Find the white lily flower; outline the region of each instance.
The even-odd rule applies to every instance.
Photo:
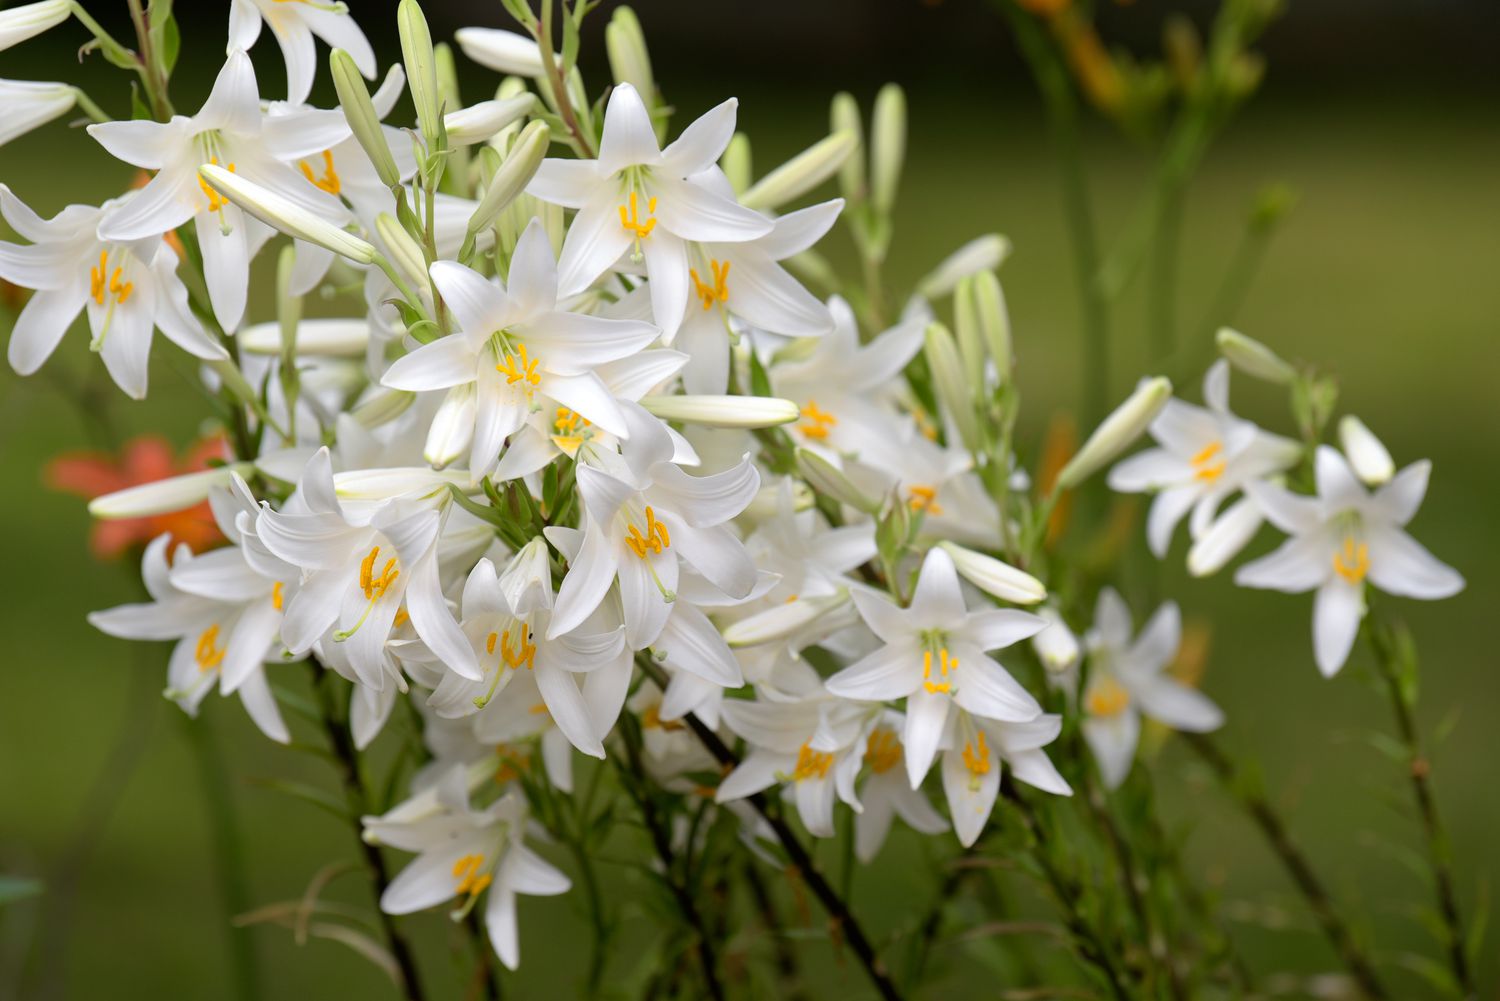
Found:
[[[336,625],[331,641],[342,644],[361,682],[377,690],[383,689],[387,679],[384,657],[385,645],[403,609],[421,640],[450,669],[473,680],[482,676],[473,649],[445,603],[438,572],[437,545],[441,514],[430,507],[381,504],[366,518],[351,521],[335,491],[330,455],[325,447],[310,459],[298,486],[299,503],[281,511],[261,510],[255,533],[275,556],[303,570],[302,586],[287,606],[281,638],[294,655],[303,654]]]
[[[820,695],[794,702],[727,700],[721,708],[725,724],[752,746],[750,752],[720,784],[715,793],[715,802],[726,803],[744,798],[779,783],[787,784],[805,828],[816,837],[832,837],[835,832],[833,813],[835,796],[859,812],[861,808],[854,782],[863,761],[865,739],[879,712],[879,708]]]
[[[858,792],[862,808],[855,816],[855,855],[863,863],[869,864],[879,852],[887,837],[894,817],[898,816],[912,829],[923,834],[938,834],[949,829],[949,824],[933,807],[923,792],[911,786],[903,766],[903,751],[899,736],[905,726],[904,714],[885,709],[867,736],[862,760],[870,772]]]
[[[1411,464],[1373,493],[1359,482],[1345,457],[1330,446],[1320,446],[1316,455],[1317,496],[1300,496],[1270,484],[1253,484],[1248,490],[1269,521],[1293,537],[1271,554],[1241,567],[1234,578],[1239,585],[1297,593],[1316,589],[1313,626],[1316,661],[1324,676],[1333,676],[1345,663],[1365,612],[1364,589],[1366,581],[1389,594],[1428,600],[1450,597],[1464,588],[1463,576],[1439,560],[1404,530],[1425,497],[1431,465],[1425,460]]]
[[[41,219],[4,185],[0,183],[0,213],[19,234],[32,242],[29,246],[0,242],[0,278],[36,291],[15,322],[8,350],[9,363],[20,375],[32,374],[46,361],[81,310],[86,311],[93,338],[91,347],[99,353],[115,383],[137,400],[146,396],[149,354],[155,328],[195,357],[211,361],[228,359],[228,353],[203,331],[189,310],[186,289],[176,275],[177,255],[160,237],[131,241],[103,241],[95,234],[100,221],[118,204],[130,205],[138,195],[100,207],[70,205],[51,219]]]
[[[1130,610],[1116,591],[1107,587],[1099,594],[1094,624],[1086,638],[1090,671],[1082,702],[1085,716],[1081,729],[1094,755],[1104,784],[1111,789],[1118,787],[1130,770],[1139,738],[1142,715],[1177,730],[1206,733],[1222,726],[1223,712],[1204,694],[1170,677],[1165,670],[1176,656],[1181,642],[1181,618],[1175,602],[1163,603],[1134,640]]]
[[[460,921],[476,907],[480,894],[488,893],[483,912],[485,926],[492,946],[508,970],[519,966],[519,927],[515,899],[517,895],[550,896],[566,892],[571,886],[569,878],[523,844],[528,812],[523,795],[512,789],[482,810],[470,805],[466,768],[457,764],[440,778],[436,792],[441,811],[416,823],[381,825],[381,842],[418,855],[388,885],[379,904],[388,914],[407,914],[432,907],[456,897],[459,903],[450,916]],[[370,825],[382,818],[365,818]]]
[[[540,48],[531,37],[506,30],[474,27],[457,29],[453,38],[468,58],[485,67],[505,74],[533,78],[540,78],[544,72]]]
[[[369,42],[343,3],[328,3],[310,0],[231,0],[227,51],[249,50],[260,36],[263,21],[270,28],[282,51],[286,67],[289,102],[298,103],[305,101],[311,89],[317,66],[314,42],[315,36],[333,48],[346,50],[365,79],[375,79],[376,60]]]
[[[283,586],[256,573],[236,546],[195,557],[187,545],[179,545],[168,564],[169,535],[163,534],[150,542],[143,557],[142,574],[151,602],[125,605],[89,614],[89,623],[109,635],[133,640],[177,640],[169,661],[167,695],[192,716],[216,683],[223,695],[237,692],[248,714],[266,736],[283,744],[291,739],[264,674],[263,665],[276,640],[283,609]]]
[[[612,583],[618,579],[629,646],[641,650],[658,639],[677,596],[680,558],[731,599],[748,596],[756,581],[756,569],[740,540],[725,525],[753,500],[761,479],[748,455],[731,470],[707,476],[691,476],[672,461],[673,441],[659,421],[634,404],[622,407],[631,434],[620,455],[598,454],[592,458],[601,465],[578,464],[577,481],[585,511],[580,547],[560,588],[550,630],[555,635],[574,629],[602,603]],[[561,538],[553,528],[547,537],[557,545]]]
[[[852,593],[862,619],[884,645],[826,680],[826,688],[844,698],[874,701],[905,698],[907,718],[903,742],[909,779],[914,788],[922,782],[938,749],[952,704],[984,718],[1020,722],[1034,719],[1043,713],[1035,698],[984,651],[1000,649],[1037,634],[1045,625],[1044,619],[1018,610],[989,608],[974,613],[967,610],[954,562],[946,552],[935,547],[926,554],[909,606],[903,609],[882,595],[861,589]]]
[[[0,147],[64,114],[75,106],[78,91],[72,86],[62,83],[31,81],[0,80],[0,103],[6,108],[6,115],[0,123]]]
[[[692,179],[715,164],[733,135],[737,102],[731,98],[686,127],[679,139],[664,150],[659,146],[647,108],[635,88],[623,83],[611,91],[597,160],[546,159],[526,190],[543,201],[579,210],[566,235],[559,266],[560,284],[564,296],[582,292],[627,253],[644,264],[649,280],[654,319],[668,340],[675,335],[684,315],[690,292],[690,242],[737,243],[768,235],[772,221]]]
[[[72,9],[71,0],[41,0],[0,11],[0,52],[29,39],[59,24],[70,16]]]
[[[1107,480],[1112,489],[1123,492],[1157,491],[1148,520],[1148,540],[1152,553],[1163,558],[1179,521],[1191,511],[1190,533],[1195,540],[1205,533],[1223,501],[1244,488],[1246,484],[1290,468],[1301,455],[1298,442],[1262,431],[1252,423],[1234,416],[1229,409],[1229,363],[1221,359],[1212,365],[1203,380],[1207,409],[1172,398],[1151,423],[1148,431],[1160,447],[1148,449],[1113,466]]]
[[[145,120],[107,122],[89,126],[88,131],[113,157],[157,173],[145,187],[108,213],[99,224],[99,238],[109,241],[129,241],[158,236],[194,218],[203,255],[205,276],[216,317],[226,331],[238,328],[246,306],[250,259],[270,235],[270,228],[251,217],[204,182],[197,171],[205,164],[219,166],[276,193],[307,212],[340,226],[348,217],[342,203],[288,164],[326,152],[350,135],[348,124],[340,111],[307,110],[268,118],[262,111],[253,67],[243,51],[231,52],[207,101],[194,117],[176,116],[164,124]]]
[[[1017,779],[1056,795],[1071,795],[1072,791],[1041,747],[1054,741],[1062,730],[1062,716],[1047,713],[1029,721],[1001,721],[982,719],[960,710],[951,717],[943,741],[942,782],[955,832],[964,848],[972,846],[984,830],[999,790],[1002,764],[1008,764]]]
[[[619,437],[629,435],[618,405],[593,368],[637,353],[656,337],[657,331],[646,323],[605,319],[558,309],[556,265],[547,235],[539,220],[533,220],[519,241],[512,258],[508,289],[452,261],[437,261],[431,266],[432,279],[459,323],[459,331],[422,346],[395,362],[381,380],[388,387],[412,391],[447,389],[461,426],[466,416],[472,432],[470,470],[477,478],[495,467],[503,440],[521,427],[540,396]]]

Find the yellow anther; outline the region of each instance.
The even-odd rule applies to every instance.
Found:
[[[921,512],[935,516],[943,514],[943,508],[937,501],[938,488],[931,486],[919,484],[915,484],[908,487],[908,505],[912,511]]]
[[[798,758],[792,776],[793,781],[800,781],[811,778],[824,779],[835,759],[832,754],[813,750],[808,743],[804,743],[799,750]]]
[[[219,212],[229,203],[228,199],[208,184],[206,180],[199,176],[198,181],[200,188],[208,199],[210,212]],[[226,169],[231,173],[236,172],[236,164],[230,162]],[[210,158],[209,164],[217,166],[219,161],[216,155]]]
[[[727,277],[731,262],[710,260],[709,264],[714,283],[710,285],[701,280],[696,269],[690,269],[690,276],[705,311],[711,309],[715,303],[726,303],[728,298]]]
[[[1352,536],[1346,536],[1341,550],[1335,552],[1332,558],[1334,570],[1338,575],[1351,584],[1358,584],[1364,580],[1369,568],[1369,555],[1367,542],[1356,543]]]
[[[872,731],[868,737],[864,760],[876,774],[886,773],[899,764],[902,758],[902,749],[895,732],[882,726]]]
[[[991,767],[991,760],[984,733],[979,730],[974,741],[965,744],[961,752],[963,762],[971,777],[971,782],[976,783],[979,778],[989,772]]]
[[[1194,469],[1194,477],[1201,481],[1210,483],[1218,479],[1223,473],[1227,467],[1227,461],[1221,457],[1223,449],[1222,442],[1215,440],[1207,445],[1189,460]]]
[[[486,653],[493,655],[495,650],[498,637],[497,633],[491,631],[486,638]]]
[[[548,713],[548,708],[544,702],[538,702],[529,707],[528,713],[532,715],[542,715]]]
[[[628,201],[628,214],[626,205],[622,204],[618,208],[621,225],[624,229],[633,234],[637,241],[644,239],[650,235],[657,221],[654,217],[657,201],[654,196],[647,200],[647,212],[648,218],[644,223],[640,221],[639,213],[638,192],[631,190]]]
[[[923,680],[926,691],[930,693],[947,693],[952,691],[952,683],[948,678],[959,667],[958,658],[951,658],[946,648],[941,648],[939,652],[939,681],[932,681],[933,655],[931,650],[925,651],[923,657]]]
[[[398,608],[393,620],[393,628],[399,628],[411,619],[409,613],[405,607]]]
[[[557,433],[553,437],[553,442],[560,448],[570,453],[578,448],[590,435],[591,422],[577,413],[565,407],[559,407],[553,423]]]
[[[518,669],[524,664],[528,670],[534,669],[535,645],[531,643],[530,631],[524,626],[518,624],[517,643],[512,647],[510,630],[502,631],[499,645],[502,662],[513,669]],[[493,652],[492,644],[489,652]]]
[[[323,172],[321,176],[316,175],[311,167],[305,159],[298,162],[299,168],[308,181],[318,188],[332,195],[339,195],[341,191],[341,180],[335,168],[331,150],[326,150],[322,153],[323,165]]]
[[[810,399],[801,410],[801,415],[805,423],[799,425],[799,429],[806,437],[819,440],[827,439],[831,428],[838,423],[837,417],[819,408],[814,400]]]
[[[108,250],[101,250],[98,267],[90,267],[90,294],[95,303],[101,306],[106,305],[106,293],[113,295],[116,304],[122,304],[127,300],[133,291],[134,286],[132,282],[122,280],[123,269],[119,266],[114,267],[112,274],[108,268]]]
[[[643,534],[638,527],[633,524],[629,525],[629,533],[625,541],[627,545],[639,558],[646,559],[648,552],[659,554],[670,547],[670,534],[664,525],[655,519],[653,507],[645,507],[646,530]]]
[[[659,729],[665,732],[673,732],[685,729],[685,725],[679,721],[663,721],[660,716],[660,703],[655,703],[650,706],[642,713],[641,724],[644,729]]]
[[[201,672],[206,672],[218,669],[224,660],[226,650],[218,645],[218,639],[220,628],[218,624],[214,624],[203,630],[197,641],[194,654],[195,661]]]
[[[468,854],[459,859],[454,865],[452,871],[453,878],[458,881],[454,889],[455,895],[467,895],[474,898],[491,884],[492,876],[488,873],[480,873],[484,860],[483,854]]]
[[[517,343],[515,351],[506,354],[500,364],[496,364],[496,370],[505,375],[507,384],[512,385],[521,382],[529,384],[521,388],[530,390],[541,382],[541,377],[538,371],[539,359],[530,358],[524,343]]]
[[[271,603],[276,611],[284,611],[284,584],[280,581],[275,581],[273,585],[271,593]]]
[[[1097,717],[1114,717],[1122,713],[1129,707],[1131,700],[1129,693],[1117,680],[1107,675],[1095,678],[1090,686],[1086,701],[1086,707],[1090,715]]]
[[[367,600],[373,602],[384,594],[398,577],[400,572],[396,565],[398,560],[394,557],[388,558],[377,577],[374,572],[374,565],[380,551],[380,546],[375,545],[361,563],[360,569],[359,584]]]

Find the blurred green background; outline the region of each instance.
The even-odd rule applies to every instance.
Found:
[[[1494,71],[1479,41],[1496,23],[1488,3],[1299,4],[1269,35],[1266,89],[1209,155],[1187,199],[1179,322],[1183,338],[1206,339],[1221,321],[1340,376],[1343,406],[1361,415],[1402,463],[1429,456],[1437,469],[1414,533],[1468,577],[1467,591],[1441,604],[1385,601],[1417,630],[1423,662],[1422,726],[1449,734],[1433,751],[1434,781],[1451,830],[1465,917],[1474,918],[1489,897],[1500,811],[1492,777],[1500,728],[1500,687],[1485,625],[1500,599],[1494,574],[1499,353],[1500,149]],[[209,699],[196,738],[181,713],[162,699],[166,648],[135,648],[90,629],[85,612],[135,598],[137,568],[92,561],[83,502],[45,489],[40,470],[53,455],[153,430],[185,445],[207,414],[201,399],[159,348],[149,402],[134,405],[114,391],[82,398],[94,364],[77,329],[41,375],[24,381],[0,369],[0,517],[6,527],[0,627],[9,660],[0,679],[0,872],[43,879],[41,897],[0,910],[0,998],[230,997],[229,969],[199,762],[204,738],[224,754],[246,846],[251,901],[294,900],[323,864],[355,858],[351,834],[325,814],[254,784],[284,775],[337,791],[331,768],[263,740],[236,703]],[[761,173],[825,133],[827,98],[847,86],[866,104],[885,78],[908,87],[912,137],[889,276],[901,290],[961,242],[988,230],[1008,234],[1016,250],[1001,272],[1014,321],[1029,455],[1053,414],[1076,407],[1079,319],[1055,165],[1039,104],[997,16],[981,4],[758,4],[752,16],[700,4],[639,4],[662,86],[686,119],[734,93]],[[1229,712],[1225,745],[1262,761],[1268,784],[1348,915],[1379,948],[1400,997],[1426,994],[1401,955],[1435,951],[1412,909],[1429,896],[1403,858],[1420,847],[1400,769],[1366,739],[1391,724],[1361,651],[1335,682],[1322,681],[1311,661],[1310,601],[1185,579],[1180,539],[1161,588],[1214,630],[1205,687]],[[1188,831],[1190,866],[1230,904],[1236,941],[1256,969],[1318,972],[1336,965],[1265,846],[1181,748],[1168,743],[1158,775],[1169,823]],[[80,133],[60,122],[0,149],[0,179],[43,213],[114,195],[131,177]],[[337,943],[297,945],[282,928],[248,929],[269,997],[385,996],[380,973]],[[523,970],[505,981],[511,997],[575,991],[588,944],[578,895],[521,902]],[[910,922],[933,891],[914,863],[950,852],[898,829],[881,861],[855,877],[854,902],[879,937]],[[1238,316],[1205,316],[1258,190],[1280,181],[1299,194]],[[125,115],[124,76],[93,59],[72,63],[84,33],[72,25],[2,56],[4,77],[78,79],[107,109]],[[1146,179],[1146,157],[1107,128],[1088,132],[1089,174],[1106,238],[1118,233]],[[188,5],[178,107],[193,109],[216,68],[224,31],[218,4]],[[462,997],[469,957],[440,912],[402,921],[420,942],[433,997]],[[942,943],[933,995],[1000,986],[985,943]],[[1123,394],[1145,363],[1141,295],[1132,290],[1117,309],[1115,393]],[[1166,5],[1146,2],[1102,12],[1105,34],[1150,53]],[[822,996],[864,996],[857,966],[830,962],[825,941],[798,945]],[[602,868],[631,945],[651,941],[649,919],[630,909],[637,875],[606,860]],[[1289,432],[1282,400],[1268,388],[1235,379],[1237,409]],[[502,24],[500,6],[431,5],[435,36],[466,23]],[[279,55],[267,35],[254,52],[267,96],[280,88]],[[384,62],[396,56],[389,26],[358,10]],[[483,97],[495,77],[465,65],[466,94]],[[332,895],[366,904],[360,878],[342,878]],[[1500,967],[1490,947],[1480,977],[1492,997]],[[624,949],[613,974],[626,977],[647,953]],[[1058,963],[1059,945],[1043,937],[1026,944]],[[272,319],[265,297],[251,299],[250,320]],[[837,261],[849,259],[841,230],[827,240]],[[598,51],[584,59],[590,80],[603,80]],[[1140,616],[1149,588],[1131,594]],[[1181,390],[1197,400],[1196,373]],[[332,100],[322,77],[314,100]],[[1046,914],[1027,892],[1022,908]]]

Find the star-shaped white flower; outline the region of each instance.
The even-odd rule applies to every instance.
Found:
[[[1008,764],[1016,778],[1042,790],[1059,795],[1071,795],[1071,789],[1042,748],[1056,739],[1062,729],[1062,716],[1045,713],[1030,721],[1010,722],[982,719],[959,709],[951,718],[944,738],[941,777],[956,835],[964,848],[973,845],[985,828],[999,790],[1002,764]]]
[[[904,754],[899,735],[905,728],[904,715],[894,710],[884,710],[866,737],[863,760],[870,772],[858,791],[862,809],[855,817],[855,851],[857,859],[867,864],[873,860],[883,846],[894,818],[898,816],[912,829],[923,834],[936,834],[948,830],[949,824],[933,807],[923,792],[912,787],[902,766]]]
[[[1365,612],[1364,589],[1366,581],[1389,594],[1428,600],[1450,597],[1464,588],[1463,576],[1439,560],[1404,530],[1416,513],[1426,493],[1431,466],[1427,460],[1412,463],[1373,493],[1360,483],[1343,455],[1330,446],[1320,446],[1316,455],[1316,496],[1297,495],[1271,484],[1253,484],[1248,490],[1272,523],[1293,537],[1277,550],[1238,569],[1235,579],[1239,585],[1298,593],[1316,589],[1313,628],[1316,663],[1325,677],[1337,673],[1348,657]]]
[[[377,61],[367,39],[343,3],[326,3],[319,0],[231,0],[228,51],[249,50],[259,37],[263,21],[270,28],[282,51],[286,66],[289,102],[298,103],[305,101],[310,91],[317,67],[314,43],[314,35],[333,48],[340,48],[349,53],[360,72],[368,79],[374,79]]]

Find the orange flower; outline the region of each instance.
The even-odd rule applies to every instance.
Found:
[[[227,458],[224,440],[218,436],[201,440],[188,448],[180,458],[175,457],[171,445],[159,435],[142,435],[127,442],[118,457],[99,451],[76,452],[59,455],[48,462],[43,475],[47,487],[90,499],[130,487],[209,468],[209,460]],[[180,511],[149,517],[95,522],[89,543],[96,559],[113,559],[137,545],[143,545],[164,532],[170,532],[176,541],[186,543],[197,553],[224,541],[206,501]]]

